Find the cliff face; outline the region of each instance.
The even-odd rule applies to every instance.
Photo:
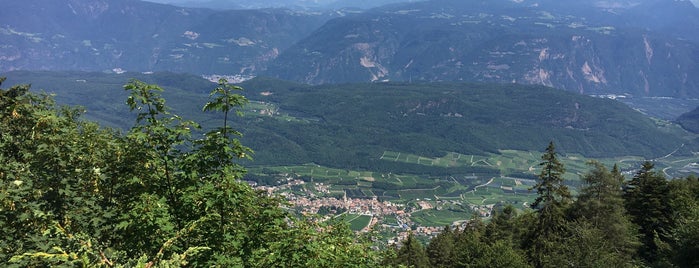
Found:
[[[623,94],[637,96],[699,97],[699,10],[686,1],[657,0],[584,2],[569,0],[489,0],[437,0],[390,5],[366,11],[306,12],[281,9],[220,11],[169,6],[133,0],[28,0],[24,1],[4,1],[0,16],[0,70],[164,71],[251,76],[261,75],[314,84],[346,82],[391,81],[467,81],[539,84],[587,94]]]
[[[0,17],[0,71],[19,70],[75,70],[98,71],[118,69],[137,71],[163,71],[186,72],[201,74],[251,74],[259,71],[283,50],[324,23],[333,14],[317,13],[303,13],[281,10],[214,11],[205,9],[183,8],[133,0],[29,0],[25,1],[4,1]]]
[[[270,67],[268,74],[281,78],[317,84],[331,82],[366,81],[433,81],[456,80],[491,82],[511,82],[546,85],[587,94],[630,94],[636,96],[698,96],[699,70],[695,59],[699,59],[699,45],[693,36],[681,31],[666,32],[667,22],[657,23],[657,29],[646,28],[647,20],[634,25],[634,18],[645,11],[644,6],[620,3],[598,3],[594,6],[560,7],[553,3],[532,4],[525,1],[432,1],[375,10],[357,17],[336,19],[283,53]],[[699,13],[684,11],[685,15],[696,20]]]

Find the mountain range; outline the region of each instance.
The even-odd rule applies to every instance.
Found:
[[[237,10],[218,10],[180,7],[133,0],[34,0],[20,1],[0,0],[0,71],[29,70],[136,71],[140,72],[169,71],[199,74],[219,74],[243,77],[266,76],[312,84],[379,81],[459,81],[538,84],[591,95],[612,94],[639,97],[651,96],[691,98],[699,96],[699,10],[689,1],[658,0],[616,1],[492,0],[438,0],[392,4],[367,10],[349,9],[314,11],[283,9]]]
[[[133,0],[46,0],[10,1],[2,0],[0,4],[0,35],[2,42],[0,49],[0,71],[19,70],[36,70],[129,71],[168,71],[201,74],[221,73],[246,75],[255,73],[301,37],[307,35],[325,22],[335,13],[301,13],[289,10],[237,10],[217,11],[195,8],[185,8]]]
[[[243,0],[157,0],[146,0],[150,2],[162,3],[185,7],[201,7],[220,10],[231,9],[250,9],[273,8],[284,8],[300,10],[324,10],[342,8],[358,8],[365,9],[379,6],[391,3],[406,2],[413,2],[416,0],[325,0],[315,0],[311,1],[305,0],[259,0],[255,1]]]
[[[279,78],[316,84],[358,81],[456,81],[509,82],[546,85],[587,94],[628,94],[634,96],[667,96],[678,97],[697,96],[699,48],[697,44],[699,12],[688,2],[650,2],[637,6],[603,7],[568,1],[540,1],[536,6],[527,1],[455,1],[443,0],[392,6],[373,10],[359,15],[334,19],[281,54],[279,58],[272,62],[267,73]]]

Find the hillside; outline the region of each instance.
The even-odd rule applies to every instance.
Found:
[[[589,2],[557,1],[439,1],[431,1],[388,6],[358,15],[334,19],[284,52],[271,65],[266,74],[279,78],[315,84],[366,81],[467,81],[539,84],[587,94],[629,94],[633,96],[667,96],[676,97],[699,96],[699,70],[695,59],[699,58],[699,31],[699,10],[689,2],[675,1],[642,1],[634,5],[593,5]]]
[[[660,126],[640,113],[617,101],[589,97],[545,87],[509,84],[435,83],[367,83],[311,86],[268,79],[253,79],[242,84],[245,94],[251,101],[242,117],[237,119],[236,128],[245,133],[242,142],[255,150],[255,161],[249,165],[283,165],[313,163],[331,167],[373,169],[386,169],[395,163],[377,160],[386,151],[403,152],[429,157],[443,156],[449,152],[482,155],[504,149],[537,151],[551,140],[555,141],[561,152],[581,154],[588,157],[605,157],[635,155],[649,158],[666,155],[687,142],[680,136],[685,135],[674,126]],[[85,106],[88,118],[106,121],[108,125],[126,127],[132,125],[123,102],[125,95],[121,87],[131,77],[162,85],[166,90],[164,95],[176,113],[203,123],[205,128],[221,119],[200,110],[214,84],[198,77],[172,73],[140,74],[55,73],[11,72],[7,84],[32,83],[35,90],[43,89],[56,94],[59,102]],[[399,168],[427,168],[417,166]]]
[[[275,88],[273,83],[268,85],[254,81],[242,85],[250,91],[267,91],[266,96],[250,96],[251,99],[278,104],[278,113],[293,116],[298,120],[283,121],[272,118],[261,118],[253,124],[247,123],[242,127],[250,144],[258,151],[257,161],[267,162],[265,151],[283,148],[284,156],[275,155],[275,161],[292,160],[289,164],[312,162],[329,166],[369,166],[384,150],[411,153],[424,156],[442,156],[449,152],[468,154],[483,154],[501,149],[536,150],[551,140],[555,141],[562,152],[577,153],[590,157],[603,157],[633,155],[649,157],[665,155],[673,151],[683,143],[674,128],[662,129],[647,117],[616,101],[589,97],[539,86],[454,83],[409,84],[403,83],[352,84],[305,87]]]
[[[593,2],[540,0],[513,1],[507,0],[481,1],[438,0],[392,4],[364,11],[347,9],[328,11],[309,11],[285,9],[236,10],[218,10],[178,7],[134,0],[54,0],[0,1],[3,7],[0,11],[0,71],[19,70],[68,70],[120,72],[125,71],[143,72],[158,71],[199,74],[222,74],[244,78],[264,76],[311,84],[381,81],[429,82],[438,81],[538,84],[589,95],[612,94],[641,97],[699,98],[699,9],[687,1],[658,0]]]
[[[693,133],[699,133],[699,107],[698,107],[693,110],[685,113],[679,116],[676,120],[678,124],[688,131],[692,132]]]
[[[505,267],[624,267],[631,263],[647,266],[696,267],[697,208],[699,193],[699,181],[696,176],[697,158],[662,157],[661,161],[644,161],[639,171],[635,157],[616,158],[613,170],[607,162],[589,162],[582,171],[584,156],[560,153],[551,141],[544,152],[500,150],[501,155],[480,156],[449,153],[440,159],[384,150],[377,162],[404,163],[423,173],[408,172],[394,165],[389,169],[355,170],[327,168],[316,164],[252,167],[250,172],[237,161],[251,152],[230,135],[228,119],[216,123],[221,127],[203,136],[190,132],[192,125],[171,114],[157,86],[131,80],[127,86],[129,107],[140,116],[131,131],[120,132],[102,128],[98,123],[82,120],[80,107],[58,107],[50,96],[30,92],[27,84],[0,89],[0,131],[0,213],[0,262],[9,267],[359,267],[401,267],[406,265],[460,267],[469,262],[485,268],[497,263]],[[439,84],[350,84],[320,88],[259,80],[246,85],[259,88],[249,93],[286,100],[283,107],[296,108],[294,115],[280,113],[271,103],[251,102],[251,107],[265,107],[264,112],[245,111],[259,122],[269,115],[277,120],[305,126],[365,122],[349,128],[350,135],[370,129],[393,130],[392,122],[428,123],[456,119],[485,117],[484,124],[515,120],[505,127],[529,128],[533,122],[546,133],[562,126],[602,129],[588,122],[589,116],[600,116],[587,106],[597,101],[548,88],[513,85]],[[59,89],[71,83],[108,83],[124,77],[92,73],[43,73]],[[228,115],[230,104],[239,105],[240,96],[231,94],[223,83],[206,107]],[[643,133],[643,122],[617,104],[597,103],[608,120],[627,118],[639,127],[626,129]],[[202,80],[194,76],[167,73],[146,75],[150,79],[195,88]],[[692,175],[668,180],[666,163],[692,169]],[[513,114],[522,110],[519,99],[528,100],[551,117],[539,118],[540,114]],[[617,165],[634,166],[635,176],[627,182]],[[347,132],[333,127],[335,133],[306,132],[305,136],[346,136]],[[352,106],[351,114],[340,114],[333,107]],[[502,172],[516,165],[525,169],[526,173]],[[344,92],[325,100],[324,90]],[[283,148],[275,148],[274,153],[289,157]],[[373,144],[383,137],[374,136],[364,144]],[[490,118],[491,111],[507,116]],[[96,87],[92,93],[111,91]],[[429,240],[426,250],[419,241]],[[612,123],[626,128],[625,121]],[[263,185],[253,188],[251,180]]]
[[[0,36],[3,40],[0,49],[0,71],[19,70],[32,70],[131,71],[163,71],[211,74],[250,75],[260,71],[283,50],[321,25],[335,14],[328,12],[309,13],[278,9],[256,10],[236,10],[216,11],[207,9],[185,8],[134,0],[34,0],[22,1],[0,0]]]

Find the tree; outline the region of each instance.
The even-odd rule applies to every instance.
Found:
[[[690,212],[688,215],[684,215],[679,219],[676,227],[672,230],[673,238],[674,236],[672,257],[673,263],[679,267],[699,267],[699,244],[696,242],[699,241],[699,205],[695,202],[689,204],[688,208]]]
[[[540,214],[561,212],[560,208],[562,208],[571,202],[571,196],[567,187],[563,182],[563,176],[565,172],[564,165],[558,160],[555,148],[554,143],[550,142],[541,158],[543,161],[539,165],[543,167],[538,177],[539,180],[533,188],[537,190],[537,197],[531,205],[532,208],[537,210]]]
[[[501,267],[530,267],[520,249],[515,247],[511,241],[506,239],[491,239],[485,235],[488,227],[479,219],[477,218],[470,221],[465,228],[459,231],[455,232],[455,250],[456,259],[451,267],[469,267],[478,268]]]
[[[674,210],[675,227],[671,230],[672,242],[672,258],[673,264],[679,267],[699,267],[699,244],[695,241],[699,241],[699,180],[694,176],[690,176],[684,179],[674,179],[669,182],[670,190],[670,205]]]
[[[522,230],[518,229],[522,226],[517,225],[516,221],[517,215],[516,209],[510,204],[509,204],[500,209],[494,208],[492,214],[492,219],[486,227],[485,234],[488,239],[493,241],[502,240],[519,243],[522,235]]]
[[[410,233],[406,239],[402,243],[402,244],[398,250],[393,263],[395,265],[404,265],[408,267],[421,268],[426,267],[430,267],[430,261],[421,242],[415,238],[414,234]]]
[[[616,164],[611,172],[598,161],[590,161],[588,164],[592,169],[582,176],[583,185],[580,189],[580,193],[571,211],[574,221],[570,222],[570,237],[566,240],[568,253],[572,253],[570,262],[575,262],[577,266],[592,266],[596,267],[603,266],[616,267],[631,266],[632,258],[638,244],[634,226],[630,221],[627,215],[622,196],[623,177]]]
[[[125,135],[79,118],[81,111],[76,108],[57,108],[50,96],[29,94],[29,86],[17,86],[0,92],[0,230],[4,236],[0,240],[0,263],[16,267],[72,266],[95,267],[196,267],[200,266],[239,267],[330,267],[335,266],[374,267],[378,259],[364,239],[356,239],[346,225],[330,223],[317,224],[283,209],[284,202],[278,197],[252,189],[247,183],[240,181],[246,170],[235,161],[252,152],[235,140],[238,133],[229,127],[227,113],[244,102],[243,98],[225,90],[228,86],[225,81],[220,84],[208,109],[224,112],[224,126],[196,139],[190,130],[198,125],[170,113],[160,95],[161,87],[134,80],[124,87],[131,93],[126,103],[132,110],[138,112],[135,126]]]
[[[118,142],[112,142],[114,135],[111,131],[100,130],[96,124],[79,120],[81,108],[57,107],[50,96],[31,94],[27,85],[19,85],[6,90],[0,89],[0,162],[0,215],[0,224],[3,235],[0,252],[0,263],[14,263],[19,266],[38,266],[42,263],[56,263],[56,257],[65,256],[59,251],[83,248],[78,242],[84,236],[77,233],[84,230],[103,240],[115,239],[112,221],[116,216],[115,208],[107,205],[111,202],[109,198],[110,188],[104,185],[104,169],[112,168],[114,156],[118,154]],[[42,261],[27,254],[40,249],[47,253]],[[92,254],[83,257],[92,261],[100,260],[100,254]],[[16,256],[28,256],[26,261],[19,260]],[[0,77],[0,84],[6,79]],[[103,248],[100,243],[95,248]]]
[[[631,181],[627,183],[624,189],[624,203],[633,223],[639,226],[641,245],[639,248],[638,253],[643,260],[652,265],[663,265],[668,262],[667,252],[671,238],[670,230],[674,227],[673,210],[669,203],[670,190],[668,183],[663,175],[653,171],[654,164],[646,160],[642,165],[641,169],[635,174]]]
[[[449,226],[445,226],[441,233],[436,236],[437,237],[432,238],[426,249],[431,265],[431,267],[452,267],[455,263],[455,236],[453,232]]]
[[[571,202],[571,195],[567,187],[563,182],[563,175],[565,171],[564,165],[558,160],[555,148],[554,143],[550,142],[542,156],[543,161],[539,165],[543,167],[538,177],[537,184],[532,188],[537,190],[537,197],[531,206],[537,213],[537,220],[530,232],[527,249],[531,262],[537,267],[541,267],[548,266],[552,254],[559,245],[565,234],[567,224],[565,210]]]

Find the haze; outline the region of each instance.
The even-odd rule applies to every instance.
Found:
[[[301,6],[310,7],[327,6],[333,4],[338,5],[337,2],[344,2],[341,0],[279,0],[257,1],[251,1],[255,4],[248,4],[250,1],[239,0],[145,0],[151,2],[170,4],[178,5],[210,7],[215,5],[222,6],[220,5],[229,6],[237,5],[242,6],[267,7],[292,6]],[[392,0],[390,1],[376,1],[379,2],[411,2],[415,0]],[[697,7],[699,7],[699,0],[689,0]],[[344,1],[345,3],[364,2],[372,2],[370,1]]]

